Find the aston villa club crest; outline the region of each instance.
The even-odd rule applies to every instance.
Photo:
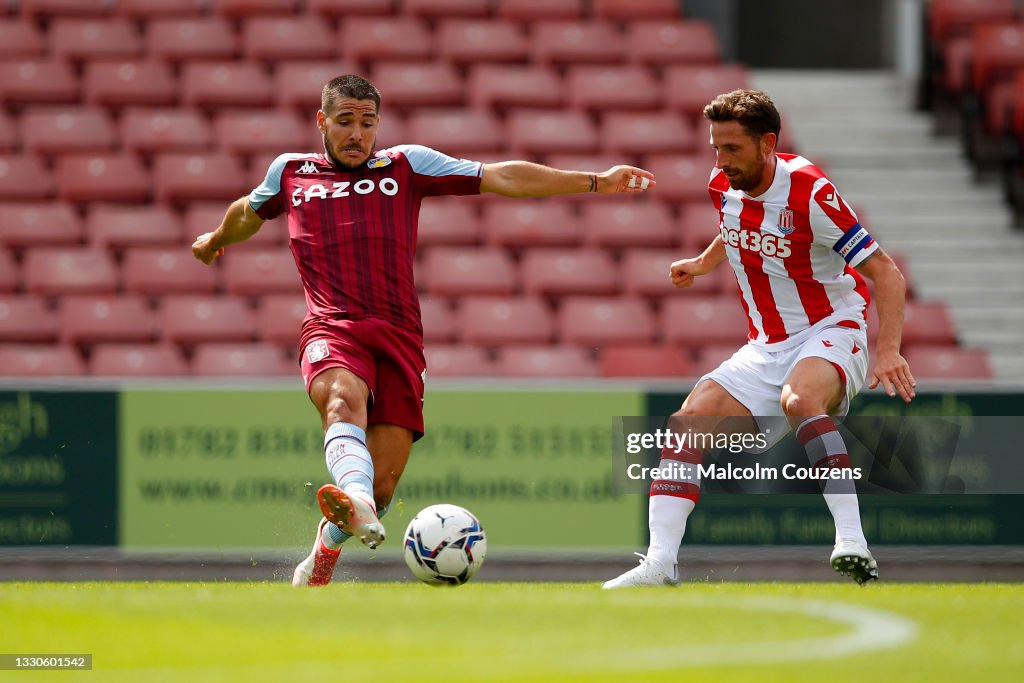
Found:
[[[793,232],[795,228],[794,219],[794,213],[790,208],[785,208],[780,211],[777,227],[782,234],[789,234]]]
[[[391,158],[386,156],[378,157],[370,159],[367,163],[367,167],[372,169],[385,167],[391,164]]]

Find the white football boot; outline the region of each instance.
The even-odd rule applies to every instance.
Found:
[[[319,506],[325,518],[361,540],[364,544],[373,549],[385,540],[386,532],[378,517],[372,501],[357,495],[349,495],[335,485],[327,484],[320,488],[317,495]]]
[[[612,589],[647,586],[679,586],[680,580],[677,565],[673,564],[671,576],[666,572],[661,563],[640,553],[635,553],[640,559],[639,565],[617,577],[601,584],[603,589]]]
[[[833,569],[839,573],[853,578],[859,585],[878,580],[878,572],[877,563],[866,546],[856,541],[848,540],[842,540],[836,544],[830,558],[830,563]]]

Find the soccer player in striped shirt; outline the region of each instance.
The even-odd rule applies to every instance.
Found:
[[[709,181],[709,197],[719,213],[719,234],[700,256],[676,261],[669,267],[672,284],[683,289],[727,260],[735,273],[748,324],[748,343],[712,372],[701,378],[668,424],[677,433],[768,432],[769,447],[792,428],[814,467],[850,468],[847,450],[831,416],[845,416],[851,400],[865,383],[868,365],[865,312],[869,299],[865,276],[874,282],[879,321],[875,366],[870,388],[881,384],[889,395],[912,401],[916,383],[900,351],[906,282],[890,257],[881,249],[821,170],[800,156],[775,152],[781,118],[771,99],[761,91],[739,90],[716,97],[704,110],[717,160]],[[677,555],[687,520],[700,495],[699,468],[661,469],[683,473],[674,480],[653,480],[649,500],[650,547],[638,566],[603,585],[607,588],[678,583]],[[822,492],[836,524],[836,542],[830,560],[832,567],[862,584],[877,578],[877,566],[864,537],[854,483],[850,478],[829,478]],[[662,451],[662,462],[701,463],[704,453],[694,447]]]
[[[265,221],[287,213],[291,249],[303,283],[308,312],[301,329],[300,363],[309,396],[323,420],[326,464],[334,481],[317,491],[322,514],[311,554],[293,572],[294,585],[322,585],[330,582],[342,544],[354,535],[373,548],[386,538],[381,521],[408,460],[413,442],[423,435],[424,357],[419,302],[413,278],[418,212],[424,197],[492,192],[509,197],[539,197],[575,193],[639,193],[655,185],[652,173],[629,166],[615,166],[602,173],[565,171],[522,161],[487,164],[455,158],[416,144],[375,150],[382,97],[373,85],[361,77],[346,74],[326,83],[316,121],[323,136],[323,152],[280,155],[270,166],[263,182],[247,196],[233,202],[217,230],[200,235],[193,244],[194,257],[208,264],[224,254],[224,247],[250,238]]]

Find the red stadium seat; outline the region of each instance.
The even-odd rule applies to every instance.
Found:
[[[229,155],[212,155],[166,154],[157,157],[154,166],[154,185],[158,200],[165,201],[208,199],[232,201],[252,189],[247,186],[243,168],[237,157]]]
[[[461,247],[434,247],[427,252],[421,263],[421,284],[425,286],[428,293],[438,296],[463,296],[477,294],[507,295],[515,290],[517,283],[515,266],[507,253],[501,249]]]
[[[633,153],[686,153],[695,147],[695,133],[690,123],[677,113],[665,111],[649,113],[614,111],[603,115],[600,136],[607,152],[624,154]]]
[[[178,377],[188,374],[188,369],[182,354],[175,347],[164,344],[103,344],[93,348],[89,363],[89,374],[97,376],[146,377]]]
[[[679,230],[685,254],[680,257],[696,256],[701,252],[720,234],[719,219],[719,213],[710,200],[709,196],[706,192],[702,197],[686,204],[680,209]],[[659,182],[658,190],[662,188]]]
[[[0,248],[0,293],[11,293],[15,291],[20,282],[20,268],[8,250]]]
[[[0,99],[6,104],[15,104],[72,103],[77,101],[79,94],[79,83],[71,66],[64,62],[38,59],[25,59],[20,61],[10,61],[0,62]]]
[[[568,297],[561,300],[558,320],[559,336],[562,342],[584,346],[602,346],[608,344],[641,344],[650,342],[655,335],[656,327],[654,316],[646,301],[630,298]]]
[[[378,63],[373,66],[370,79],[381,92],[386,94],[387,107],[457,106],[462,104],[464,93],[463,85],[458,74],[451,64],[429,63]]]
[[[156,19],[148,23],[146,38],[147,42],[147,52],[154,57],[177,61],[195,59],[227,59],[235,57],[238,50],[238,39],[230,23],[224,18],[195,16],[187,18]]]
[[[455,17],[483,17],[489,13],[488,3],[481,2],[477,0],[403,0],[402,5],[403,11],[408,14],[435,19]]]
[[[652,198],[670,202],[704,201],[709,203],[708,184],[711,170],[714,162],[708,163],[707,156],[701,154],[679,155],[653,154],[643,158],[641,166],[654,174],[658,184],[657,191],[651,194]]]
[[[739,64],[699,65],[671,65],[664,70],[662,80],[663,100],[666,105],[685,114],[701,120],[703,109],[716,95],[737,89],[749,87],[750,81],[747,67]]]
[[[531,295],[558,296],[580,294],[608,295],[616,292],[620,285],[617,266],[606,252],[594,249],[552,249],[532,249],[524,255],[521,265],[524,291]]]
[[[447,343],[452,341],[455,335],[455,317],[448,300],[429,296],[420,297],[421,318],[424,334],[424,342],[429,343]]]
[[[626,293],[655,298],[678,296],[712,296],[723,294],[730,296],[735,292],[735,279],[729,264],[722,264],[710,273],[696,278],[695,282],[682,293],[672,284],[669,274],[671,263],[683,257],[677,249],[650,249],[640,248],[626,250],[621,265],[623,282]]]
[[[238,377],[273,376],[297,376],[299,371],[296,363],[286,359],[282,349],[273,345],[262,343],[239,344],[235,343],[204,343],[196,347],[191,365],[193,375],[199,376]]]
[[[976,26],[972,30],[971,87],[975,93],[984,93],[995,81],[1008,79],[1014,70],[1024,66],[1024,24],[1015,23]]]
[[[718,61],[720,52],[716,36],[710,22],[692,20],[675,22],[655,21],[635,21],[627,25],[624,41],[624,54],[627,59],[644,64],[656,65],[698,63],[712,64]]]
[[[594,172],[596,173],[603,172],[616,165],[633,162],[629,155],[563,153],[556,153],[546,157],[546,163],[554,168]],[[580,199],[585,199],[587,203],[593,202],[596,198],[587,193],[580,195],[566,195],[560,198],[564,201],[572,201]],[[612,200],[608,197],[600,197],[601,200]]]
[[[1015,18],[1016,9],[1014,0],[931,0],[928,7],[928,32],[931,40],[941,43],[954,36],[968,35],[972,26],[985,23],[1008,22]]]
[[[255,319],[251,310],[239,299],[226,297],[204,296],[165,296],[158,312],[161,329],[165,340],[186,345],[210,342],[248,342],[254,338],[256,331]]]
[[[427,365],[427,379],[438,377],[492,377],[495,373],[495,365],[485,349],[477,346],[430,344],[425,347],[425,354]]]
[[[570,104],[576,108],[598,111],[628,107],[631,113],[637,110],[658,108],[662,94],[657,82],[648,70],[639,66],[606,66],[583,65],[570,67],[566,79],[566,86]],[[615,137],[624,138],[629,136],[623,134]]]
[[[85,224],[89,242],[100,247],[120,250],[127,247],[140,246],[167,246],[181,244],[184,240],[181,221],[176,214],[166,207],[154,205],[134,206],[126,206],[100,203],[89,206]]]
[[[736,348],[745,343],[748,330],[748,322],[740,302],[733,297],[710,297],[688,296],[684,294],[664,302],[661,314],[662,328],[666,342],[686,345],[735,344]]]
[[[83,374],[84,366],[81,359],[74,350],[66,346],[26,345],[7,344],[0,346],[0,376],[77,376]]]
[[[109,115],[102,109],[90,107],[41,107],[28,109],[22,116],[21,125],[24,146],[28,151],[40,154],[63,154],[71,152],[101,152],[109,150],[115,143],[115,128]]]
[[[161,62],[129,61],[95,62],[86,63],[84,81],[85,101],[90,104],[121,106],[126,105],[169,105],[177,100],[178,85],[168,64]]]
[[[63,156],[57,159],[55,172],[58,188],[58,197],[68,201],[144,201],[149,196],[151,185],[148,172],[135,155],[117,154]]]
[[[298,116],[290,111],[274,110],[261,111],[255,110],[242,112],[225,112],[216,117],[214,124],[215,136],[219,145],[226,150],[242,154],[251,154],[263,152],[280,152],[292,150],[302,151],[306,148],[307,130],[312,124],[303,122]]]
[[[35,19],[62,17],[100,17],[108,14],[111,4],[108,0],[20,0],[22,15]]]
[[[673,19],[679,17],[681,3],[677,0],[594,0],[593,9],[595,16],[615,20],[632,20],[640,18],[659,19]]]
[[[433,57],[434,47],[434,39],[431,30],[420,20],[409,17],[354,17],[344,21],[341,33],[341,40],[346,58],[356,61],[363,60],[372,62],[382,60],[429,60]]]
[[[637,247],[667,247],[677,244],[681,235],[671,213],[665,205],[651,202],[628,200],[616,200],[615,202],[581,203],[581,222],[586,228],[583,234],[585,244],[618,248]]]
[[[54,57],[67,60],[91,60],[101,58],[134,58],[142,52],[142,41],[132,21],[120,18],[90,19],[56,18],[48,28],[48,40],[51,53]]]
[[[443,58],[461,65],[484,62],[522,62],[528,59],[528,45],[526,39],[518,26],[507,22],[496,20],[452,19],[441,21],[436,29],[437,42],[439,55]]]
[[[594,151],[598,142],[598,135],[595,127],[582,111],[513,110],[509,115],[506,127],[508,143],[514,154],[588,153]]]
[[[501,150],[503,136],[500,122],[485,110],[452,109],[415,112],[410,115],[406,130],[409,139],[456,157],[473,158],[481,154],[491,154]]]
[[[14,120],[4,111],[0,110],[0,150],[9,151],[14,149],[20,144],[20,140],[16,130]]]
[[[300,108],[311,116],[321,107],[321,93],[324,85],[337,76],[356,71],[347,62],[338,60],[328,61],[283,61],[275,63],[273,83],[273,94],[275,102],[283,106],[291,106]],[[388,124],[392,123],[389,116]]]
[[[214,230],[219,226],[223,219],[229,204],[228,202],[220,202],[200,201],[191,203],[186,207],[184,219],[185,241],[190,244],[200,234]],[[288,244],[288,238],[287,217],[283,216],[272,220],[264,222],[258,231],[244,243],[248,246],[256,246],[269,247]]]
[[[199,152],[208,149],[213,138],[210,125],[197,111],[189,109],[158,109],[133,107],[126,110],[121,119],[120,135],[123,145],[130,150],[147,153],[167,151],[178,152],[192,150]]]
[[[44,33],[33,22],[11,17],[1,17],[0,22],[0,59],[9,60],[15,58],[37,58],[42,56],[45,51]]]
[[[497,11],[497,16],[505,20],[515,21],[530,22],[541,20],[579,20],[583,14],[583,0],[498,0]]]
[[[460,198],[430,198],[421,205],[418,224],[418,243],[424,246],[439,245],[473,245],[479,242],[481,233],[480,220],[472,206]]]
[[[301,325],[308,312],[304,297],[300,295],[267,295],[259,299],[256,314],[256,319],[258,334],[260,339],[267,342],[295,348],[299,343]]]
[[[193,17],[201,15],[208,6],[208,0],[118,0],[116,7],[118,14],[135,19],[141,19]]]
[[[970,79],[970,70],[973,53],[973,41],[970,35],[955,37],[948,41],[943,50],[943,85],[950,95],[960,95],[967,86]]]
[[[61,299],[59,310],[60,331],[63,341],[75,344],[92,344],[100,342],[145,342],[156,338],[156,317],[153,311],[141,297],[135,296],[116,297],[112,296],[66,296]]]
[[[534,60],[543,64],[576,64],[585,63],[616,64],[621,62],[623,57],[623,39],[610,23],[599,21],[543,21],[535,23],[532,29],[531,41]]]
[[[204,294],[215,292],[219,280],[217,267],[205,265],[193,257],[190,250],[182,246],[178,247],[135,247],[125,252],[122,268],[125,288],[128,292],[146,295],[183,294],[187,293]]]
[[[653,346],[646,344],[638,345],[622,345],[606,346],[601,350],[600,357],[601,375],[605,377],[638,377],[664,379],[674,379],[684,377],[691,377],[696,375],[694,365],[688,353],[674,346]]]
[[[26,251],[23,266],[26,293],[50,296],[74,294],[112,294],[117,287],[117,271],[116,266],[109,254],[95,248],[58,248],[42,247]]]
[[[0,296],[0,344],[21,343],[52,342],[58,338],[58,328],[57,317],[41,297],[24,297]]]
[[[554,69],[536,65],[515,65],[482,64],[471,67],[468,86],[473,104],[478,107],[507,109],[511,107],[549,108],[559,108],[564,104],[565,94],[560,78]]]
[[[700,375],[706,374],[714,370],[727,360],[743,346],[739,343],[727,343],[725,344],[707,344],[699,348],[696,355],[695,374]]]
[[[990,380],[995,377],[987,352],[981,349],[916,346],[905,351],[905,357],[915,378],[919,381],[924,378],[931,379],[965,379]]]
[[[312,15],[289,17],[257,17],[246,20],[243,25],[242,37],[243,53],[247,58],[274,61],[290,59],[328,59],[336,55],[336,40],[327,22],[319,16]]]
[[[212,9],[215,14],[232,18],[242,18],[254,15],[292,15],[299,9],[299,0],[213,0]]]
[[[301,294],[303,290],[294,259],[290,251],[279,247],[271,249],[246,245],[235,245],[229,255],[225,255],[223,262],[223,282],[227,293],[253,297],[268,294]]]
[[[0,245],[16,247],[37,246],[65,246],[82,244],[83,239],[83,228],[81,220],[70,205],[59,203],[0,203]]]
[[[907,302],[904,311],[903,343],[908,346],[917,345],[957,345],[956,329],[946,304],[942,302],[918,302]],[[878,325],[871,325],[869,320],[869,331],[874,328],[876,332],[872,334],[872,338],[876,337]]]
[[[332,18],[346,19],[350,17],[362,15],[389,15],[395,13],[397,0],[306,0],[307,11],[319,13]]]
[[[497,354],[496,367],[497,375],[505,377],[575,377],[598,377],[598,367],[586,350],[568,346],[522,347],[514,346],[500,349]]]
[[[483,297],[466,297],[459,303],[457,321],[458,335],[463,342],[486,345],[543,344],[551,342],[554,334],[554,318],[549,308],[542,300],[535,298]]]
[[[0,199],[21,201],[47,198],[53,194],[54,186],[51,174],[37,157],[31,156],[7,156],[0,156]]]
[[[232,107],[243,108],[267,106],[273,102],[270,78],[264,68],[253,62],[222,62],[190,62],[184,65],[182,76],[183,103],[191,106],[208,107]]]
[[[487,206],[484,211],[484,227],[487,243],[515,247],[534,246],[571,246],[579,244],[585,225],[566,202],[554,200],[525,202],[498,202]]]

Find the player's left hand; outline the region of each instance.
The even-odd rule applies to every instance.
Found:
[[[209,266],[217,257],[223,256],[225,252],[223,247],[214,247],[213,242],[214,232],[210,232],[199,235],[192,245],[193,256]]]
[[[916,381],[911,373],[908,363],[901,354],[895,351],[879,352],[872,379],[869,389],[873,389],[880,384],[890,397],[894,397],[898,393],[903,400],[908,403],[916,396]]]
[[[600,193],[640,193],[652,188],[656,185],[653,174],[645,170],[630,166],[621,165],[613,167],[606,171],[596,175],[597,181],[596,191]]]

